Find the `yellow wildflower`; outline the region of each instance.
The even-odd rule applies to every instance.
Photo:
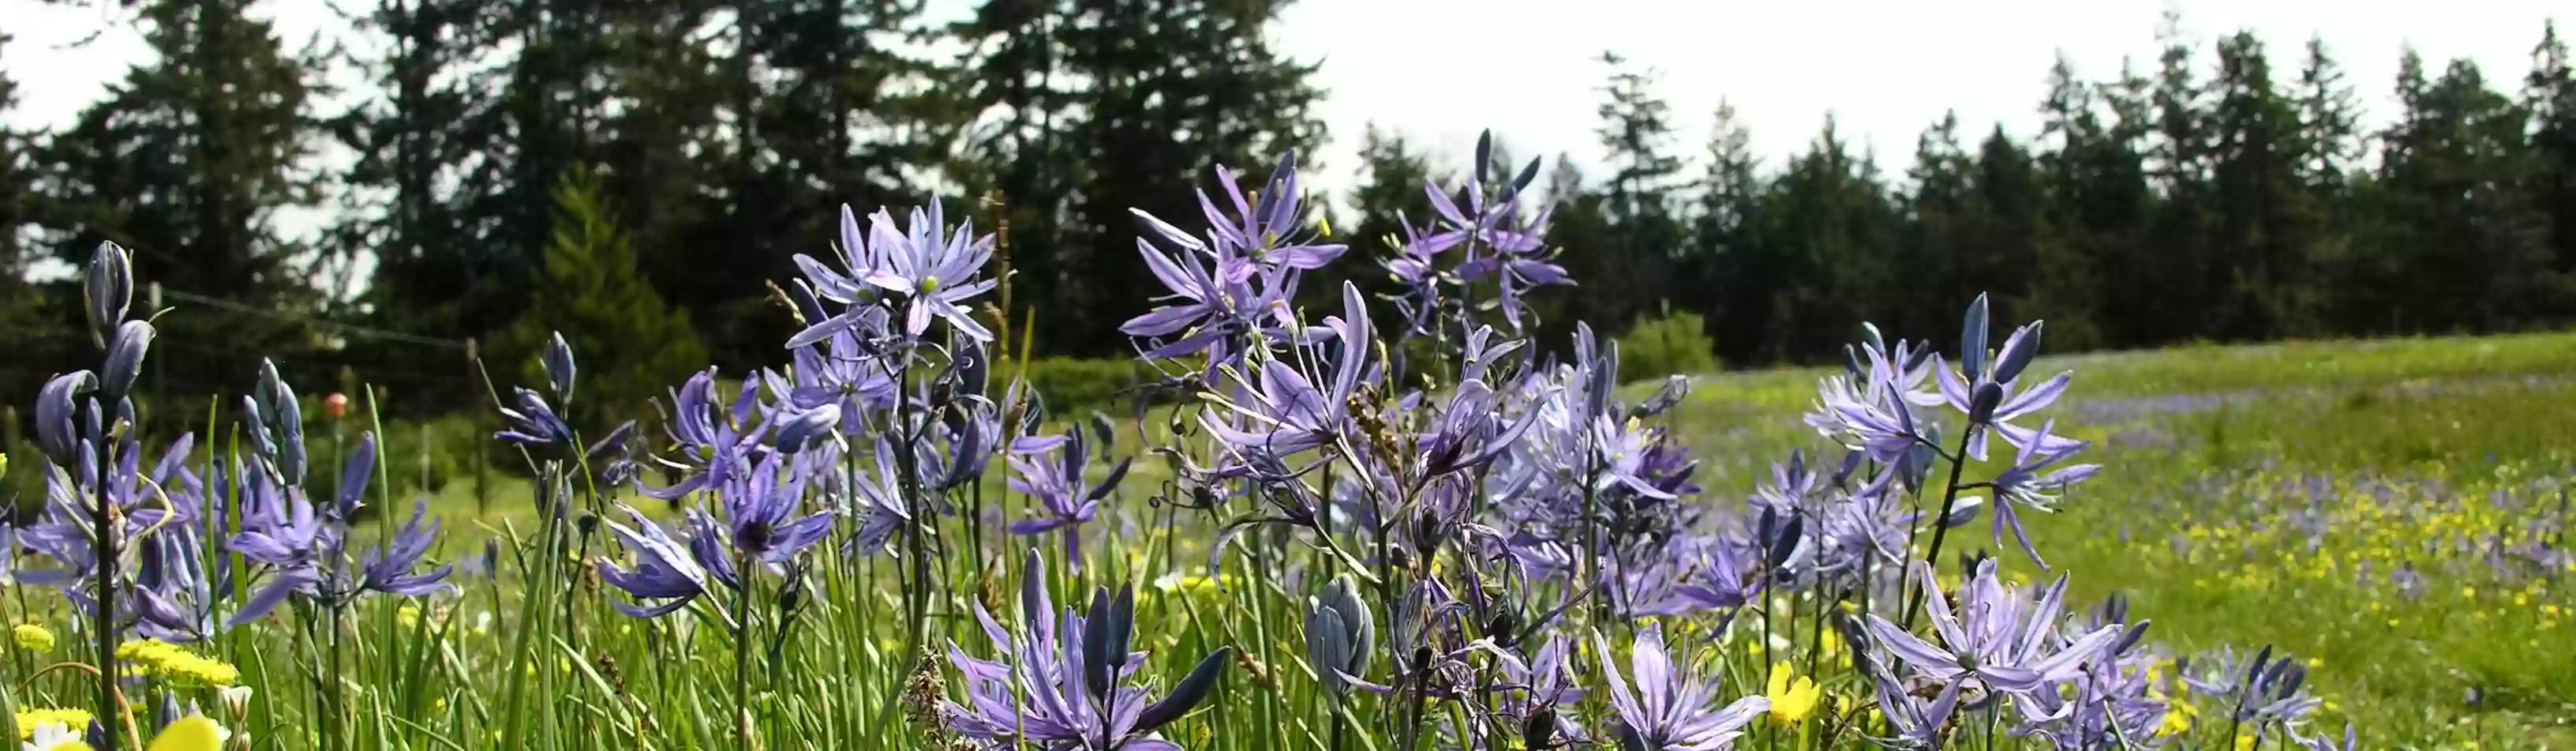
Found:
[[[32,739],[32,730],[38,725],[53,724],[71,727],[86,728],[93,718],[89,711],[73,708],[38,708],[18,710],[15,717],[20,740]]]
[[[229,735],[227,731],[212,720],[200,715],[189,715],[178,720],[165,727],[149,746],[147,751],[218,751]]]
[[[30,652],[42,654],[53,650],[56,644],[56,636],[46,627],[31,623],[14,625],[13,635],[18,646]]]
[[[2250,751],[2254,748],[2255,742],[2254,736],[2248,735],[2240,735],[2235,738],[2234,747],[2236,751]]]
[[[222,687],[234,685],[239,679],[238,669],[222,661],[195,654],[175,645],[155,639],[126,641],[117,648],[117,658],[129,664],[136,674],[157,676],[185,686],[205,686]]]
[[[399,626],[405,629],[416,628],[420,621],[421,611],[418,606],[411,604],[404,604],[397,609],[396,620]]]
[[[1768,714],[1774,725],[1788,726],[1800,723],[1814,710],[1821,692],[1809,677],[1794,676],[1794,669],[1788,661],[1775,662],[1770,674],[1765,694],[1771,704]]]
[[[2193,705],[2180,701],[2173,701],[2168,704],[2167,709],[2155,732],[2156,737],[2172,737],[2189,731],[2193,726],[2198,711]]]

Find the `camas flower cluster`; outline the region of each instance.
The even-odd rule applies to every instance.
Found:
[[[1348,251],[1308,227],[1294,158],[1284,157],[1255,185],[1220,167],[1192,223],[1139,213],[1138,261],[1167,288],[1155,307],[1121,326],[1147,362],[1189,361],[1136,414],[1169,407],[1162,443],[1140,448],[1170,465],[1154,508],[1215,527],[1206,565],[1261,568],[1205,581],[1270,581],[1305,596],[1302,667],[1337,713],[1398,747],[1496,747],[1501,732],[1529,750],[1612,742],[1624,749],[1722,751],[1767,715],[1775,728],[1825,720],[1850,730],[1856,697],[1878,712],[1866,732],[1891,747],[1938,748],[1974,713],[2013,736],[2072,750],[2156,746],[2196,709],[2175,696],[2230,697],[2241,720],[2311,745],[2300,675],[2262,657],[2185,687],[2119,600],[2083,614],[2066,606],[2064,577],[2036,591],[2003,583],[1997,559],[1976,556],[1947,592],[1935,574],[1954,533],[1983,521],[1983,538],[2047,567],[2023,520],[2050,511],[2099,472],[2050,414],[2074,375],[2034,375],[2044,326],[2019,326],[1990,348],[1988,301],[1971,304],[1954,348],[1887,337],[1868,326],[1804,418],[1828,450],[1793,452],[1738,501],[1715,502],[1667,416],[1692,396],[1688,376],[1630,389],[1619,382],[1618,344],[1573,321],[1571,347],[1553,352],[1533,340],[1532,292],[1571,280],[1545,245],[1547,209],[1526,190],[1537,163],[1504,181],[1481,148],[1476,171],[1454,190],[1425,185],[1437,213],[1380,260],[1397,292],[1375,300],[1346,282],[1318,318],[1296,306],[1304,275],[1336,265]],[[703,372],[672,391],[668,422],[635,482],[642,495],[678,502],[676,521],[628,508],[607,525],[623,552],[595,566],[639,618],[697,609],[743,632],[755,614],[737,610],[764,570],[792,600],[814,555],[889,556],[903,573],[908,619],[927,618],[927,565],[963,546],[1027,535],[1017,619],[1005,620],[971,597],[985,646],[945,645],[963,689],[919,713],[980,748],[1155,749],[1175,746],[1161,731],[1198,705],[1231,660],[1220,646],[1175,681],[1140,676],[1133,594],[1102,587],[1082,611],[1053,605],[1043,549],[1079,576],[1099,534],[1136,521],[1121,508],[1133,455],[1118,455],[1116,425],[1056,422],[1027,383],[995,384],[988,351],[1012,345],[1005,317],[978,314],[979,297],[1004,280],[985,271],[993,240],[947,224],[935,205],[897,221],[843,210],[839,248],[827,261],[801,255],[785,290],[803,325],[786,343],[790,365],[728,380]],[[1767,639],[1748,639],[1772,677],[1767,691],[1727,697],[1712,665],[1668,641],[1666,625],[1733,644],[1786,619],[1813,619],[1806,672],[1846,663],[1861,690],[1832,698]],[[568,449],[582,444],[534,391],[522,390],[502,439]],[[988,506],[982,476],[997,456],[1017,505]],[[1610,715],[1588,724],[1578,705],[1606,687]]]

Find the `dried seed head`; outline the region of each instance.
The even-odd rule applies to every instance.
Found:
[[[594,661],[596,670],[605,681],[621,696],[627,694],[627,687],[623,679],[622,671],[611,655],[603,653],[596,656]]]
[[[948,745],[950,740],[944,723],[939,721],[938,709],[943,690],[943,683],[932,652],[925,645],[919,653],[915,670],[908,677],[902,697],[902,707],[907,720],[923,733],[924,747],[937,748]]]
[[[1276,677],[1265,664],[1254,658],[1246,651],[1236,651],[1234,655],[1237,663],[1243,670],[1253,686],[1263,688],[1274,688],[1277,684]]]

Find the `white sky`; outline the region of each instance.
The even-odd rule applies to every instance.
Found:
[[[2373,127],[2395,108],[2389,92],[2400,48],[2411,43],[2436,71],[2451,57],[2473,58],[2497,88],[2517,91],[2545,19],[2555,10],[2576,26],[2576,12],[2538,0],[2244,0],[2237,2],[2145,0],[1850,0],[1814,3],[1663,0],[1298,0],[1274,29],[1278,46],[1298,59],[1322,61],[1323,112],[1334,138],[1313,181],[1328,189],[1352,182],[1360,133],[1369,122],[1392,126],[1461,165],[1480,128],[1493,127],[1520,156],[1565,153],[1588,167],[1600,159],[1593,129],[1606,68],[1595,60],[1606,49],[1656,70],[1677,120],[1676,149],[1699,155],[1711,112],[1724,97],[1750,125],[1756,150],[1772,165],[1810,141],[1830,111],[1845,137],[1873,149],[1891,174],[1901,174],[1920,132],[1950,108],[1959,111],[1963,139],[1978,138],[1998,120],[2019,138],[2035,132],[2045,75],[2056,51],[2064,50],[2087,79],[2112,77],[2125,57],[2152,67],[2160,13],[2179,9],[2188,36],[2204,41],[2246,27],[2268,42],[2279,79],[2294,77],[2301,43],[2321,34],[2362,94]],[[16,37],[0,50],[0,63],[20,86],[20,103],[0,118],[15,125],[66,125],[146,51],[131,30],[115,30],[83,48],[65,46],[101,28],[108,15],[21,0],[0,0],[0,27]],[[341,26],[321,0],[273,0],[262,4],[292,45]]]

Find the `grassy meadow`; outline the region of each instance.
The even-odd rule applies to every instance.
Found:
[[[2033,522],[2033,532],[2054,567],[2073,574],[2076,597],[2087,602],[2118,591],[2153,620],[2152,637],[2182,646],[2275,645],[2308,661],[2327,713],[2370,729],[2365,744],[2415,748],[2568,747],[2576,742],[2576,600],[2567,575],[2498,568],[2488,558],[2499,533],[2507,546],[2537,535],[2554,539],[2569,527],[2561,496],[2576,472],[2576,334],[2211,346],[2043,358],[2034,371],[2075,370],[2077,386],[2061,408],[2060,430],[2096,443],[2105,474],[2068,495],[2061,514]],[[1702,459],[1703,484],[1715,503],[1743,494],[1791,447],[1830,448],[1796,418],[1812,404],[1819,368],[1697,375],[1691,397],[1666,418]],[[450,483],[434,507],[456,528],[528,525],[536,518],[524,482],[499,485],[491,514],[477,518],[469,484]],[[2007,577],[2043,577],[2029,562],[2004,556]],[[2410,566],[2423,581],[2400,588],[2397,571]],[[1974,533],[1966,542],[1992,550],[1992,541]],[[1168,475],[1148,461],[1138,475]]]
[[[1230,561],[1212,578],[1206,565],[1209,520],[1147,498],[1172,492],[1170,471],[1147,455],[1122,486],[1077,571],[1051,537],[947,536],[928,572],[943,594],[918,640],[903,627],[902,567],[887,556],[820,556],[795,596],[775,578],[649,621],[615,612],[594,568],[601,558],[622,560],[605,530],[566,531],[554,552],[526,480],[498,481],[487,513],[477,514],[469,482],[449,482],[429,505],[448,531],[431,558],[461,563],[452,590],[421,600],[358,599],[338,621],[298,606],[182,650],[238,672],[218,679],[145,659],[128,690],[224,716],[243,748],[568,749],[605,748],[932,748],[964,742],[941,727],[930,705],[959,690],[946,650],[991,654],[973,606],[1011,622],[1021,551],[1039,550],[1056,601],[1076,607],[1091,586],[1136,582],[1140,682],[1169,688],[1200,654],[1229,645],[1231,670],[1208,702],[1161,733],[1186,749],[1386,751],[1406,740],[1385,728],[1410,709],[1397,697],[1332,698],[1307,660],[1302,611],[1323,553],[1280,547],[1301,560]],[[2544,749],[2576,744],[2576,612],[2567,570],[2549,570],[2523,554],[2535,539],[2561,551],[2576,424],[2576,334],[2503,337],[2277,344],[2041,358],[2031,372],[2077,371],[2075,390],[2055,409],[2059,431],[2091,441],[2104,472],[2031,524],[2036,546],[2073,579],[2070,611],[2120,592],[2171,654],[2270,646],[2306,663],[2319,707],[2311,731],[2358,726],[2363,748]],[[1738,745],[1765,749],[1850,747],[1878,721],[1842,639],[1764,639],[1770,620],[1670,618],[1677,656],[1714,677],[1724,697],[1782,693],[1766,665],[1803,663],[1821,692],[1816,716],[1756,724]],[[1825,370],[1783,370],[1697,375],[1689,399],[1660,417],[1700,459],[1701,503],[1730,508],[1792,448],[1830,448],[1799,420]],[[7,657],[19,723],[31,708],[79,706],[91,683],[74,668],[80,636],[59,601],[19,586],[7,600],[9,620],[49,632],[41,645],[22,630]],[[2008,580],[2029,583],[2054,577],[1990,538],[1982,521],[1958,530],[1951,552],[1995,551]],[[2193,707],[2158,742],[2169,748],[2222,747],[2220,708]],[[1640,626],[1577,611],[1569,625],[1626,639]],[[1613,721],[1597,691],[1572,706],[1596,732]],[[976,490],[1005,518],[1020,514],[994,474]],[[1810,605],[1773,598],[1793,634]],[[597,503],[662,505],[612,490]],[[2259,731],[2236,748],[2291,742]],[[1599,658],[1589,640],[1575,639],[1578,664]],[[401,466],[399,434],[385,445],[388,466]],[[245,703],[225,686],[253,686]]]
[[[2576,334],[2193,347],[2042,359],[2033,371],[2075,370],[2075,387],[2059,410],[2058,429],[2094,442],[2103,474],[2067,494],[2061,514],[2032,522],[2035,541],[2053,566],[2073,574],[2075,600],[2095,600],[2116,590],[2153,621],[2150,638],[2184,646],[2278,647],[2305,659],[2327,711],[2363,726],[2366,746],[2433,748],[2566,747],[2576,743],[2576,606],[2568,572],[2541,572],[2496,547],[2563,539],[2569,526],[2566,495],[2576,470]],[[1672,420],[1685,439],[1703,452],[1711,490],[1749,488],[1787,447],[1822,443],[1791,417],[1806,406],[1820,371],[1784,370],[1705,377]],[[1998,553],[2008,576],[2042,578],[2035,566],[1996,547],[1976,523],[1969,541]],[[2421,581],[2397,582],[2410,567]]]

